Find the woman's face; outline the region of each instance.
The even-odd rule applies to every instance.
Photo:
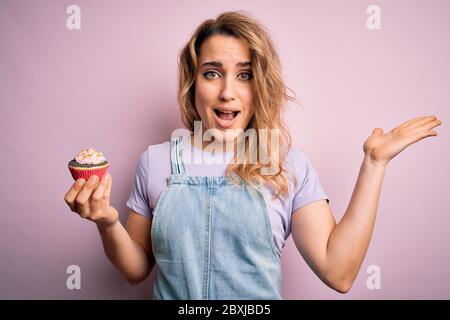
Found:
[[[254,94],[251,67],[251,55],[246,41],[229,36],[215,35],[206,39],[200,47],[199,64],[195,85],[195,103],[197,111],[201,118],[203,130],[212,129],[218,129],[218,136],[215,136],[217,140],[225,142],[234,140],[238,132],[230,129],[240,129],[245,130],[254,114],[253,100]]]

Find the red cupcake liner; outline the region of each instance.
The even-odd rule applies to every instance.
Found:
[[[103,167],[85,168],[78,168],[70,167],[69,165],[69,169],[74,180],[77,180],[81,178],[85,179],[87,181],[91,176],[96,175],[100,178],[98,179],[101,180],[102,178],[106,173],[109,167],[108,163],[107,165]]]

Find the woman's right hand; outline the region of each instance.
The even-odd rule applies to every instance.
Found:
[[[117,210],[110,205],[110,197],[112,185],[112,177],[108,172],[100,182],[96,175],[90,177],[87,182],[83,179],[78,179],[72,186],[65,195],[65,201],[72,211],[78,214],[83,218],[93,221],[99,226],[110,226],[119,220],[119,214]]]

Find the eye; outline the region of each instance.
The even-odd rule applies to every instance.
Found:
[[[204,73],[203,72],[203,76],[208,79],[214,79],[217,77],[210,77],[209,74],[214,74],[218,75],[218,73],[214,71],[208,71]]]
[[[239,76],[244,75],[246,76],[240,79],[246,80],[250,80],[252,77],[252,76],[251,72],[244,72],[240,74],[241,75]]]

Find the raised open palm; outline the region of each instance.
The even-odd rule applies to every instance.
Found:
[[[379,128],[375,128],[370,136],[366,140],[363,146],[364,153],[371,158],[373,162],[381,164],[386,164],[393,158],[411,144],[415,143],[427,137],[438,135],[432,129],[440,125],[441,121],[434,116],[428,116],[426,117],[420,117],[409,120],[398,126],[387,133],[383,133],[383,129]]]

